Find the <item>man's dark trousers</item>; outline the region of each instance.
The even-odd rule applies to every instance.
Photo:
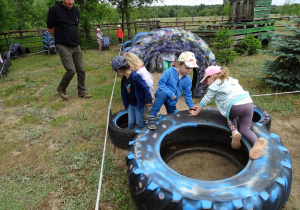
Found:
[[[59,44],[56,45],[56,46],[60,56],[62,62],[67,72],[64,75],[58,87],[59,90],[65,91],[75,74],[75,72],[77,73],[78,85],[78,93],[82,93],[85,92],[85,74],[82,57],[82,53],[81,50],[80,45],[75,46],[77,47],[72,47]]]

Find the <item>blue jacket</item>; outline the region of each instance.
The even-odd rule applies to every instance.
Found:
[[[150,104],[152,103],[152,99],[151,94],[150,94],[148,85],[146,83],[140,75],[134,71],[132,71],[131,74],[133,86],[137,100],[137,105],[140,109],[141,108],[145,106],[145,104]],[[126,77],[123,77],[121,83],[121,95],[124,106],[127,109],[129,105],[129,102],[127,97],[127,93],[126,89],[125,84]]]
[[[207,92],[201,101],[200,104],[201,107],[205,107],[211,100],[213,98],[219,110],[224,117],[228,118],[230,113],[231,107],[236,103],[241,100],[246,98],[250,98],[250,96],[248,92],[243,90],[243,89],[239,84],[238,80],[237,80],[233,78],[229,77],[229,79],[225,79],[223,83],[220,86],[221,81],[222,80],[218,79],[211,84],[208,88]]]
[[[191,89],[192,83],[191,79],[189,75],[183,76],[179,81],[179,75],[175,67],[171,67],[164,72],[159,81],[157,91],[164,91],[167,95],[169,99],[168,103],[172,101],[170,100],[175,96],[176,93],[176,99],[171,102],[175,104],[172,105],[176,105],[176,104],[181,95],[183,89],[185,100],[185,101],[188,107],[191,108],[194,106],[192,99],[192,94]]]

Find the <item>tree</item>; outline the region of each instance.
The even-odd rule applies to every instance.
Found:
[[[9,3],[12,3],[5,0],[0,0],[1,9],[0,10],[0,32],[4,32],[10,30],[13,26],[14,28],[14,23],[16,19],[14,16],[13,10],[13,6],[12,8]]]
[[[214,51],[213,51],[216,57],[218,63],[219,62],[222,64],[227,64],[231,63],[238,54],[232,49],[233,42],[236,40],[231,38],[232,34],[229,29],[230,28],[222,27],[220,31],[216,33],[216,37],[213,45]]]
[[[95,7],[94,12],[92,20],[97,22],[99,24],[103,23],[107,23],[118,22],[119,20],[119,15],[116,10],[116,9],[112,7],[109,3],[98,3],[100,4],[96,4],[96,9]]]
[[[264,61],[264,65],[260,72],[266,76],[260,79],[268,83],[272,87],[280,89],[295,90],[300,90],[300,29],[298,29],[294,26],[289,26],[285,24],[286,29],[285,33],[279,34],[274,34],[271,40],[270,44],[269,49],[265,51],[266,54],[274,56],[275,60],[267,59]],[[293,23],[300,23],[300,18],[293,18]]]
[[[14,13],[17,18],[18,22],[18,30],[27,29],[31,27],[30,23],[32,23],[33,19],[32,15],[33,13],[31,6],[33,2],[33,0],[16,0],[11,2],[15,3],[14,4]]]
[[[179,18],[186,17],[188,16],[184,8],[181,8],[181,10],[180,8],[177,14],[177,15]]]
[[[145,5],[152,4],[153,2],[157,2],[159,0],[107,0],[110,2],[119,9],[121,13],[122,23],[122,28],[124,23],[125,18],[126,16],[126,22],[129,23],[130,21],[130,15],[132,11],[132,7],[133,8]],[[131,33],[130,24],[128,24],[128,36],[131,37]]]
[[[32,25],[36,27],[46,27],[46,21],[49,8],[48,7],[47,2],[48,4],[47,0],[33,0],[32,8],[33,14],[32,13],[33,19],[33,23]]]

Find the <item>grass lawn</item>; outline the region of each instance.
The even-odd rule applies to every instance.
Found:
[[[75,76],[67,90],[70,100],[65,102],[58,96],[56,89],[65,71],[58,55],[35,54],[13,60],[7,77],[1,79],[0,84],[0,117],[0,209],[91,209],[95,207],[107,118],[107,112],[115,75],[111,70],[110,62],[114,56],[119,55],[119,48],[114,46],[100,54],[96,49],[84,52],[84,64],[86,72],[86,82],[87,92],[93,95],[93,99],[82,99],[77,97],[77,80]],[[108,141],[106,153],[100,204],[101,209],[135,209],[134,204],[132,200],[127,182],[125,158],[128,153],[126,150],[117,149]],[[265,55],[260,54],[248,57],[238,57],[229,67],[232,76],[238,79],[244,88],[254,95],[275,92],[258,79]],[[274,120],[279,117],[288,117],[299,112],[300,94],[285,95],[258,97],[253,97],[254,103],[269,112]],[[120,96],[120,78],[118,78],[112,103],[112,112],[114,113],[124,108]],[[195,99],[195,103],[200,101]]]

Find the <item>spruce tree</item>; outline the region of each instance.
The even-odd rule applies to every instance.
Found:
[[[220,62],[220,64],[228,64],[232,62],[238,54],[232,48],[233,42],[234,44],[235,39],[231,38],[232,34],[230,31],[230,29],[226,27],[223,27],[223,28],[214,35],[216,35],[213,46],[213,51],[216,57],[217,62]]]
[[[287,28],[283,34],[273,34],[269,47],[270,48],[264,52],[269,55],[275,56],[275,59],[266,59],[260,72],[266,75],[260,79],[264,81],[274,88],[282,90],[300,90],[300,29],[296,27],[299,26],[300,22],[300,18],[293,18],[292,22],[297,24],[297,26],[290,26],[290,27],[286,24],[283,25]]]

